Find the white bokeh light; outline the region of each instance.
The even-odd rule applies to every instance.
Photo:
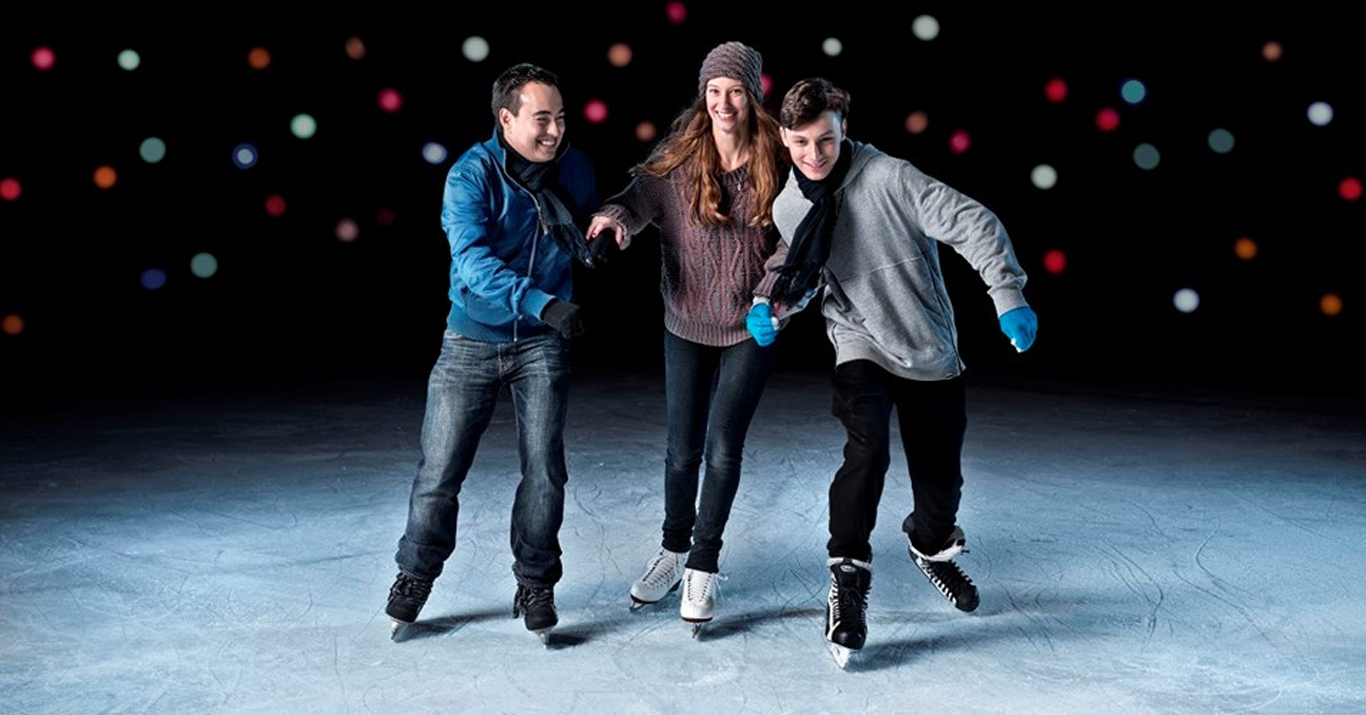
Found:
[[[826,39],[822,43],[822,50],[827,56],[834,57],[840,55],[842,51],[842,43],[838,38],[831,37]]]
[[[1325,126],[1332,121],[1334,113],[1332,106],[1325,102],[1318,101],[1311,104],[1307,111],[1307,115],[1310,122],[1317,126]]]
[[[919,39],[923,41],[929,41],[934,39],[939,35],[940,27],[938,20],[932,16],[928,15],[920,15],[913,20],[912,25],[912,33]]]
[[[422,149],[422,157],[429,163],[435,165],[443,163],[446,159],[448,155],[448,150],[442,145],[436,142],[427,142]]]
[[[1040,164],[1031,171],[1031,182],[1038,188],[1045,190],[1053,188],[1056,184],[1058,177],[1056,170],[1052,166],[1045,164]]]
[[[487,58],[490,52],[490,47],[487,41],[483,38],[479,36],[472,36],[465,39],[461,47],[462,53],[465,58],[473,62],[480,62]]]
[[[1200,299],[1199,295],[1194,289],[1184,288],[1177,291],[1173,297],[1173,305],[1180,311],[1184,313],[1192,313],[1197,309],[1200,303]]]

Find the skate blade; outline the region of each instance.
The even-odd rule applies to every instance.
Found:
[[[404,633],[407,626],[412,624],[394,619],[391,619],[391,629],[390,634],[391,640],[397,641],[400,640]]]
[[[544,647],[549,648],[551,644],[552,638],[551,638],[553,627],[549,627],[530,631],[535,635],[536,635]]]
[[[702,620],[683,619],[690,627],[691,637],[695,639],[699,637],[705,626],[712,619]]]
[[[827,642],[830,651],[838,667],[842,669],[847,669],[851,662],[855,660],[859,651],[853,650],[847,647],[832,643]]]

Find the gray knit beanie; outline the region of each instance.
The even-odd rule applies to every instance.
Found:
[[[758,51],[739,42],[732,41],[719,45],[710,51],[703,62],[700,70],[698,90],[699,95],[704,94],[706,83],[712,79],[723,77],[739,80],[758,101],[763,102],[764,94],[761,76],[762,66],[762,56]]]

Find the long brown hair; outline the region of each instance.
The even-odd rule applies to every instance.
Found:
[[[706,96],[700,96],[673,120],[669,133],[634,171],[662,178],[684,164],[688,165],[688,182],[690,186],[690,213],[695,223],[705,226],[728,225],[732,219],[720,210],[722,189],[717,177],[720,173],[720,158],[711,134],[711,119],[706,107]],[[780,189],[779,183],[786,154],[781,144],[779,125],[749,91],[745,89],[749,110],[747,141],[750,152],[748,178],[754,203],[752,226],[766,226],[772,223],[772,205]]]

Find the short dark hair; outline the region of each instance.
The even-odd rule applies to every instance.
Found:
[[[528,83],[537,82],[558,88],[558,76],[554,73],[531,63],[519,63],[505,70],[493,83],[491,107],[495,121],[498,120],[500,110],[506,108],[515,115],[519,112],[521,102],[520,89]]]
[[[786,93],[781,104],[779,119],[780,125],[788,129],[794,129],[815,120],[828,111],[837,113],[841,120],[847,118],[851,99],[849,93],[823,78],[816,77],[802,80],[793,85]]]

